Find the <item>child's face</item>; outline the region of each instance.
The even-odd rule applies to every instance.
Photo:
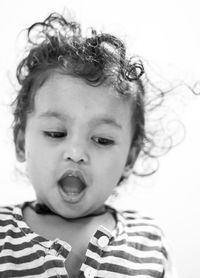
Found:
[[[113,190],[116,186],[124,170],[130,150],[132,135],[132,101],[128,98],[124,98],[120,96],[110,87],[101,85],[97,87],[90,86],[81,79],[66,75],[62,75],[58,73],[54,73],[47,80],[36,92],[34,110],[28,117],[25,135],[24,155],[27,165],[27,174],[36,192],[38,201],[46,204],[50,209],[64,217],[70,218],[74,218],[93,213],[101,209],[106,199],[111,195]]]

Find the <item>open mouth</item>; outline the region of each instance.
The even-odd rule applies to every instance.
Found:
[[[80,200],[83,196],[85,194],[86,184],[83,178],[80,174],[74,173],[67,173],[58,181],[59,187],[60,192],[64,200],[71,203],[75,203],[80,201]]]

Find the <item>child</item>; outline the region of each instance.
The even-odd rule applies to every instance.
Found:
[[[108,34],[97,34],[93,29],[90,37],[83,37],[79,25],[74,22],[67,22],[64,17],[58,14],[52,14],[43,22],[34,24],[28,30],[29,51],[17,68],[17,78],[21,87],[13,104],[14,110],[13,130],[17,159],[22,162],[26,161],[27,174],[36,192],[36,200],[19,205],[3,207],[0,212],[0,277],[107,277],[131,277],[146,278],[173,277],[170,261],[162,232],[154,221],[133,211],[118,211],[105,203],[117,185],[122,185],[133,169],[136,160],[139,154],[150,156],[151,145],[146,133],[145,122],[145,100],[146,92],[142,77],[144,70],[141,62],[135,62],[127,58],[124,44],[117,38]]]

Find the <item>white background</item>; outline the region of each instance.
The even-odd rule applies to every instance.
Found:
[[[16,164],[10,129],[11,119],[8,103],[13,95],[14,89],[10,84],[13,79],[16,62],[20,54],[20,43],[17,37],[22,29],[39,20],[43,20],[52,11],[62,12],[64,8],[71,10],[71,14],[85,26],[93,26],[100,30],[117,34],[124,39],[129,47],[129,52],[139,54],[154,65],[157,71],[170,80],[183,80],[191,85],[200,79],[200,18],[199,13],[200,9],[198,0],[139,0],[125,0],[121,1],[113,0],[64,0],[36,0],[32,1],[24,0],[13,1],[9,0],[1,0],[0,5],[0,88],[0,167],[1,172],[0,181],[0,205],[15,203],[33,198],[33,191],[23,178],[16,174],[15,168]],[[133,208],[140,209],[157,218],[161,224],[171,244],[175,264],[181,278],[200,278],[199,264],[200,260],[199,252],[200,248],[200,207],[199,203],[200,195],[200,106],[200,97],[195,97],[188,91],[183,88],[183,97],[172,97],[172,104],[186,128],[186,136],[184,141],[167,155],[161,159],[160,171],[152,178],[141,180],[135,184],[133,193],[129,194],[129,203]],[[127,201],[124,196],[120,202],[123,207]]]

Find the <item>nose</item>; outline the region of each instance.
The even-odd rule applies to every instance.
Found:
[[[70,143],[69,140],[66,144],[65,151],[64,149],[63,159],[66,161],[71,161],[75,163],[87,163],[89,160],[89,156],[87,152],[85,144],[78,142],[74,140],[70,140]]]

